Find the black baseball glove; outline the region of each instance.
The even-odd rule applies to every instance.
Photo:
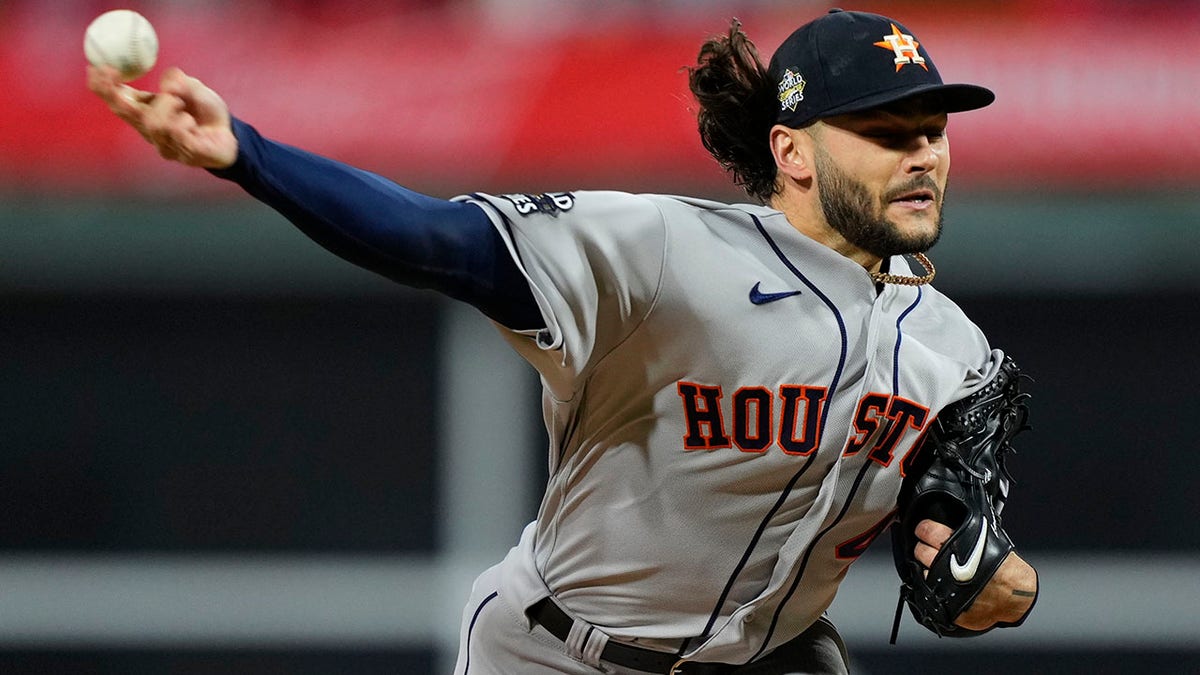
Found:
[[[897,521],[892,526],[893,559],[902,584],[891,640],[894,644],[905,602],[917,621],[940,636],[967,637],[988,632],[965,629],[954,623],[988,583],[1014,546],[1002,526],[1000,515],[1008,495],[1011,478],[1005,466],[1005,455],[1012,451],[1010,440],[1026,427],[1028,393],[1020,392],[1021,381],[1026,378],[1007,356],[993,379],[978,391],[946,407],[938,415],[909,466],[898,499]],[[945,524],[953,530],[928,570],[914,558],[916,524],[927,518]],[[992,627],[1020,625],[1024,616],[1017,622],[999,623]]]

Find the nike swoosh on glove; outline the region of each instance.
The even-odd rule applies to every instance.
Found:
[[[1006,455],[1012,452],[1011,439],[1026,428],[1028,394],[1021,392],[1022,372],[1007,356],[995,376],[978,391],[942,409],[914,456],[914,465],[908,469],[897,502],[897,519],[892,526],[893,559],[902,584],[891,640],[895,644],[903,606],[908,605],[916,621],[940,636],[965,637],[979,635],[993,628],[1021,625],[1030,612],[1014,622],[999,622],[984,631],[966,629],[954,623],[986,587],[1015,545],[1003,528],[1000,515],[1007,499],[1011,480],[1005,464]],[[927,570],[914,556],[917,523],[927,518],[947,525],[953,530]]]

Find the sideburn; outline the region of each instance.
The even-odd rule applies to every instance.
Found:
[[[815,145],[814,162],[821,206],[827,223],[853,245],[880,258],[929,251],[941,236],[943,215],[939,207],[937,225],[932,237],[905,237],[899,231],[898,227],[883,214],[882,207],[864,184],[841,170],[818,141]]]

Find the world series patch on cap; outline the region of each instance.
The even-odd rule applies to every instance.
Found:
[[[984,87],[971,84],[944,84],[926,48],[909,29],[895,20],[875,14],[834,9],[827,14],[800,27],[785,40],[772,57],[768,72],[778,87],[779,110],[777,122],[797,129],[821,118],[861,111],[922,94],[937,94],[946,113],[959,112],[985,107],[994,101],[994,92]]]

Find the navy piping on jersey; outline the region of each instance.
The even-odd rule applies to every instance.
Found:
[[[817,534],[806,550],[793,583],[776,609],[771,626],[763,643],[752,659],[758,657],[766,649],[783,609],[797,589],[805,569],[818,542],[844,518],[869,468],[876,464],[868,459],[863,463],[847,496],[842,509],[830,525]],[[893,395],[900,395],[899,372],[898,364],[900,347],[903,340],[902,323],[916,308],[922,300],[922,289],[918,287],[916,300],[899,315],[896,321],[897,336],[893,356]]]
[[[481,613],[485,606],[498,597],[498,591],[494,591],[481,602],[474,612],[468,628],[466,643],[464,647],[466,654],[464,670],[464,675],[468,674],[470,669],[471,639],[475,625]]]
[[[814,549],[824,536],[839,524],[849,509],[860,486],[868,470],[875,463],[868,458],[861,467],[849,492],[841,510],[833,521],[816,535],[806,549],[793,581],[783,598],[777,605],[772,617],[772,621],[761,646],[751,658],[751,662],[764,652],[772,637],[782,611],[799,586]]]
[[[710,633],[735,582],[749,561],[751,555],[757,546],[767,526],[783,505],[797,483],[811,465],[819,452],[814,451],[796,473],[781,492],[777,501],[765,515],[737,565],[732,572],[711,613],[702,635],[706,636]],[[837,322],[840,334],[841,348],[838,364],[828,388],[828,399],[833,399],[839,386],[847,358],[848,346],[848,336],[843,317],[835,304],[802,272],[789,260],[755,215],[750,215],[756,227],[764,239],[782,263],[829,308]],[[821,412],[820,428],[824,429],[830,406],[826,405]],[[685,653],[691,642],[689,638],[680,649],[679,654]],[[771,627],[771,633],[778,616],[777,611]]]
[[[917,297],[915,301],[898,316],[896,324],[897,337],[893,355],[893,393],[900,396],[899,385],[899,356],[902,340],[903,342],[903,331],[901,325],[908,315],[912,313],[920,303],[923,297],[923,289],[917,286]]]

